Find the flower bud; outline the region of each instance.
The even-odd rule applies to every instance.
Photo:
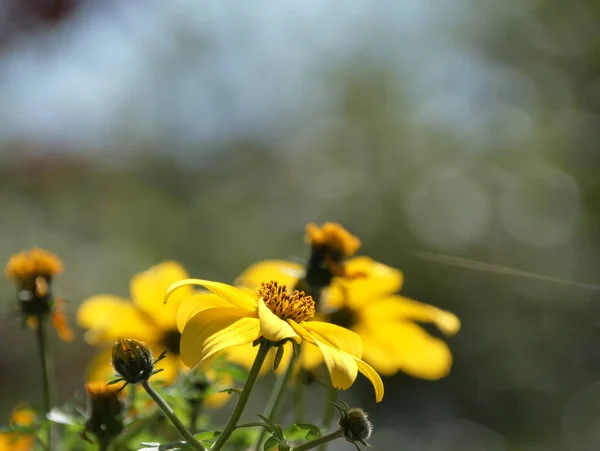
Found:
[[[88,396],[88,420],[85,425],[84,436],[88,432],[93,433],[96,437],[98,442],[106,445],[112,441],[123,429],[123,419],[124,405],[120,395],[119,389],[115,386],[110,386],[102,381],[94,381],[86,384],[86,389]]]
[[[127,383],[133,384],[147,380],[155,373],[152,352],[144,343],[133,339],[119,338],[117,342],[113,345],[112,354],[112,363],[113,367],[120,377]]]
[[[360,409],[356,408],[350,408],[342,415],[339,421],[339,425],[347,441],[363,443],[370,438],[373,428],[372,424],[368,419],[366,413]]]

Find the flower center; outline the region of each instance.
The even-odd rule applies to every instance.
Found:
[[[311,247],[311,253],[306,266],[306,271],[303,280],[295,287],[303,290],[312,296],[316,303],[320,307],[323,290],[330,285],[334,277],[347,277],[348,273],[345,267],[344,261],[356,253],[361,244],[360,240],[337,223],[325,223],[320,227],[312,223],[307,225],[305,240]]]
[[[296,290],[290,295],[287,290],[285,285],[279,285],[275,280],[264,284],[263,282],[257,293],[260,298],[262,298],[268,308],[278,317],[283,320],[291,319],[297,323],[301,323],[310,319],[315,315],[315,303],[311,296],[308,296],[303,292]]]
[[[328,317],[328,322],[342,327],[348,329],[350,329],[355,326],[358,321],[357,313],[351,309],[347,307],[343,307],[327,315]]]
[[[161,342],[169,352],[171,354],[176,355],[180,355],[180,346],[181,334],[176,328],[171,330],[167,330],[163,335],[161,339]]]

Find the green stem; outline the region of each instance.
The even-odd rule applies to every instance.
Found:
[[[244,410],[265,359],[272,345],[269,341],[262,339],[260,343],[257,355],[249,373],[248,378],[240,395],[236,406],[227,424],[222,432],[211,448],[211,451],[218,451],[223,447],[237,426],[237,424]]]
[[[329,442],[337,439],[343,437],[343,431],[340,429],[311,441],[305,443],[296,447],[292,448],[292,451],[304,451],[309,450],[315,448],[319,446],[325,446]]]
[[[257,427],[264,428],[266,427],[265,423],[259,422],[248,422],[250,423],[245,423],[237,425],[236,428],[236,429],[252,427]]]
[[[304,390],[306,382],[306,374],[303,369],[298,374],[298,382],[294,385],[293,400],[293,406],[295,422],[298,423],[302,423],[304,416]]]
[[[277,379],[263,414],[269,421],[273,421],[278,414],[282,403],[284,399],[285,390],[292,375],[294,366],[299,354],[291,359],[284,373],[280,374]],[[267,429],[263,428],[260,434],[255,447],[255,451],[261,451],[261,445],[267,434]]]
[[[50,412],[51,408],[50,370],[50,361],[46,339],[45,328],[45,317],[39,317],[37,322],[36,335],[40,359],[42,375],[43,407],[44,412],[46,415]],[[52,423],[48,421],[47,430],[47,450],[52,451]]]
[[[204,447],[199,443],[191,433],[183,424],[172,409],[150,385],[148,380],[141,382],[141,383],[145,390],[161,409],[188,443],[189,444],[199,451],[206,451]]]
[[[192,433],[197,433],[197,424],[200,414],[202,406],[202,401],[198,400],[194,400],[194,401],[189,403],[190,405],[190,429]]]
[[[322,428],[328,429],[332,420],[334,416],[335,409],[333,404],[337,399],[338,391],[332,386],[334,385],[329,385],[327,389],[327,394],[325,408],[323,415],[322,424]],[[327,442],[323,442],[319,447],[319,451],[327,451]]]

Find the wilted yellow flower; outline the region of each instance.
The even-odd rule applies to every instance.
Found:
[[[348,236],[344,240],[316,232],[315,225],[308,225],[307,239],[311,247],[311,255],[306,267],[288,261],[270,260],[257,263],[248,268],[236,281],[238,286],[254,289],[264,280],[274,280],[291,287],[301,287],[311,293],[315,284],[321,300],[317,310],[316,318],[354,331],[360,335],[364,344],[363,359],[372,365],[380,374],[391,375],[401,370],[413,376],[428,379],[438,379],[447,375],[452,365],[452,355],[445,342],[428,334],[417,322],[434,323],[444,334],[453,335],[460,329],[460,322],[454,314],[429,305],[418,302],[396,294],[402,286],[403,276],[400,271],[364,256],[344,259],[350,252],[340,252],[340,241],[350,242]],[[303,367],[312,369],[323,363],[320,355],[309,348],[302,352]],[[356,251],[356,244],[345,248]],[[329,236],[330,242],[322,236]],[[346,236],[338,232],[337,236]]]
[[[35,442],[35,433],[28,434],[13,432],[0,432],[0,451],[28,451],[33,450]],[[32,425],[36,417],[34,410],[28,407],[18,406],[12,411],[9,423],[14,426],[28,426]]]
[[[30,327],[37,328],[39,321],[44,321],[48,316],[63,341],[73,341],[73,332],[69,327],[66,319],[63,300],[53,298],[52,289],[52,278],[63,271],[63,264],[57,256],[46,250],[36,248],[13,255],[10,259],[5,269],[5,275],[14,282],[17,287],[17,296],[20,310],[25,320]]]
[[[197,279],[189,279],[174,284],[167,292],[166,301],[181,288],[198,285],[208,289],[219,296],[188,299],[182,303],[178,313],[178,322],[182,328],[181,355],[185,364],[192,367],[229,348],[246,345],[262,337],[276,345],[288,340],[313,345],[325,361],[334,387],[345,390],[353,384],[358,372],[363,373],[373,384],[378,403],[383,397],[383,384],[375,370],[361,360],[363,349],[362,341],[357,334],[338,326],[317,321],[311,321],[315,311],[315,304],[312,298],[299,291],[288,293],[286,287],[273,282],[263,283],[255,294],[221,283]]]

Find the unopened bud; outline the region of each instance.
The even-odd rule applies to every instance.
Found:
[[[362,443],[370,438],[373,428],[372,424],[368,419],[366,413],[360,409],[356,408],[349,408],[342,416],[339,421],[339,425],[347,441],[356,442],[360,442]]]
[[[155,374],[153,357],[150,349],[143,343],[133,339],[119,338],[117,342],[113,345],[112,354],[112,363],[113,367],[120,377],[127,383],[136,383],[148,380],[151,375]]]
[[[123,429],[123,415],[124,405],[117,387],[108,385],[102,381],[94,381],[86,384],[86,389],[88,396],[89,403],[88,412],[88,420],[85,425],[84,438],[87,438],[86,433],[90,432],[96,436],[98,443],[107,444],[111,442]]]

